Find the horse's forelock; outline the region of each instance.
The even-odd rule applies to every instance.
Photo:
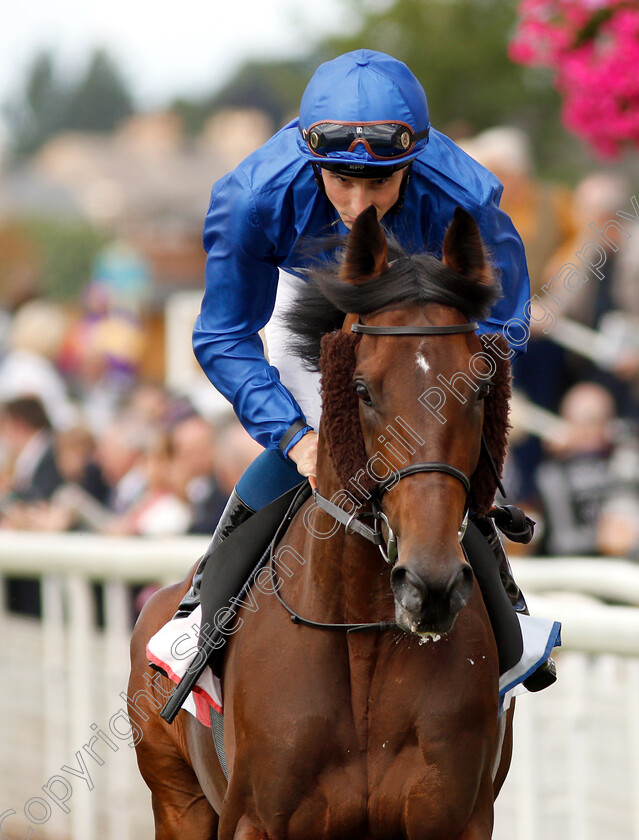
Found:
[[[500,289],[496,283],[484,283],[453,270],[432,254],[407,254],[391,236],[387,235],[389,264],[383,265],[386,256],[380,252],[367,266],[374,273],[370,276],[354,278],[363,269],[351,266],[348,283],[341,274],[339,260],[318,261],[306,274],[309,282],[301,283],[297,297],[284,317],[284,322],[290,334],[289,349],[292,354],[301,357],[307,367],[317,370],[319,366],[321,336],[339,329],[346,313],[370,314],[385,308],[435,303],[456,309],[469,319],[483,319],[500,295]],[[326,255],[345,242],[344,238],[332,238],[325,243]]]

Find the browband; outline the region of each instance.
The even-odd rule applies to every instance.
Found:
[[[356,323],[351,326],[351,331],[355,333],[375,335],[441,335],[472,332],[476,331],[478,327],[478,323],[473,321],[464,324],[456,325],[424,326],[375,326]]]

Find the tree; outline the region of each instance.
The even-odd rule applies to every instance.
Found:
[[[99,49],[94,52],[90,60],[86,74],[70,92],[69,103],[65,127],[76,130],[94,132],[109,132],[124,118],[132,114],[134,110],[133,99],[121,75],[113,61],[105,51]]]
[[[38,54],[28,70],[23,89],[15,95],[3,109],[8,123],[10,148],[14,156],[19,159],[31,155],[59,131],[72,130],[104,132],[112,130],[118,122],[134,111],[133,99],[126,84],[113,61],[104,50],[96,50],[91,57],[85,74],[75,82],[64,84],[59,81],[53,56],[48,50]]]
[[[64,89],[57,79],[53,56],[46,50],[36,56],[27,73],[24,91],[3,108],[8,124],[12,149],[17,156],[28,156],[38,149],[42,144],[60,128],[63,123],[67,105],[67,97]]]

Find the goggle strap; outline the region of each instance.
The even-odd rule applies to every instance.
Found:
[[[412,140],[413,144],[424,138],[428,137],[431,128],[427,128],[419,132],[414,132],[412,136]]]

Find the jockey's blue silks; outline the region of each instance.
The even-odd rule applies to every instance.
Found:
[[[272,316],[280,268],[299,277],[312,258],[300,246],[311,237],[348,232],[337,212],[317,186],[313,169],[303,150],[311,154],[294,119],[214,186],[202,238],[208,255],[206,267],[206,290],[194,333],[194,351],[210,381],[231,401],[238,417],[250,434],[267,449],[275,449],[292,424],[306,416],[293,395],[281,382],[278,369],[266,361],[259,332]],[[402,209],[384,216],[384,225],[409,253],[429,251],[440,257],[444,234],[459,204],[475,218],[502,285],[503,294],[478,332],[500,333],[506,323],[528,324],[529,281],[522,242],[508,216],[497,207],[503,189],[498,179],[433,128],[427,137],[410,149],[411,169]],[[308,89],[315,92],[302,113],[314,122],[325,119],[351,121],[400,120],[411,125],[415,131],[423,130],[425,97],[418,81],[408,88],[404,84],[399,98],[391,75],[411,73],[401,62],[371,51],[350,53],[349,94],[338,84],[327,85],[322,93],[312,79]],[[374,165],[360,143],[355,151],[362,154],[362,166]],[[514,349],[523,351],[524,341]]]
[[[304,479],[297,470],[295,464],[278,450],[264,450],[249,466],[244,472],[237,484],[236,491],[245,504],[257,511],[291,488],[301,483]]]

